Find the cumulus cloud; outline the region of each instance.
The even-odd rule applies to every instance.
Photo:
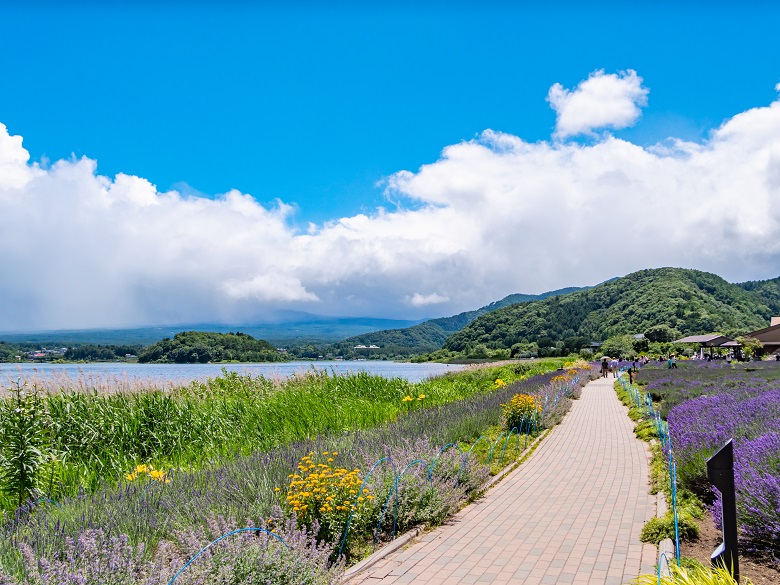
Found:
[[[418,307],[428,305],[440,304],[448,301],[450,299],[446,296],[440,295],[436,293],[425,295],[418,293],[414,293],[409,299],[409,304]]]
[[[290,226],[294,207],[282,202],[264,207],[248,194],[231,191],[213,199],[160,190],[143,178],[120,174],[112,179],[98,174],[96,162],[88,158],[57,161],[47,168],[31,163],[21,139],[0,126],[0,330],[120,326],[204,322],[251,323],[280,308],[335,315],[368,315],[413,318],[447,315],[479,307],[514,292],[536,293],[566,286],[591,284],[647,267],[680,266],[713,271],[733,281],[780,276],[780,100],[736,114],[700,144],[671,139],[656,147],[644,148],[606,134],[589,143],[546,141],[530,143],[517,136],[488,129],[473,140],[445,147],[439,159],[414,171],[401,171],[386,179],[390,198],[413,201],[412,209],[383,210],[338,219],[300,231]]]
[[[566,89],[559,83],[555,83],[549,90],[547,99],[557,116],[555,134],[559,139],[582,134],[592,134],[595,129],[608,128],[619,129],[633,125],[641,114],[640,106],[646,106],[649,89],[642,86],[643,79],[632,70],[615,74],[606,74],[602,69],[592,73],[573,90]]]

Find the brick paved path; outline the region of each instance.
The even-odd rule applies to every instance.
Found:
[[[639,574],[654,571],[656,548],[639,542],[639,534],[645,521],[655,516],[655,498],[648,494],[648,451],[645,444],[634,438],[633,426],[612,388],[612,377],[589,383],[564,420],[540,445],[532,457],[479,500],[456,515],[450,523],[421,537],[417,543],[381,561],[348,583],[372,585],[395,583],[464,584],[476,583],[579,584],[623,584]]]

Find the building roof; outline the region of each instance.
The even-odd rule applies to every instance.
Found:
[[[729,338],[718,334],[707,334],[705,335],[696,335],[688,336],[677,340],[673,343],[699,343],[707,347],[717,347],[733,341]]]
[[[766,346],[771,346],[780,345],[780,323],[748,334],[749,336],[759,340]]]
[[[780,316],[772,316],[770,322],[770,326],[780,325]]]

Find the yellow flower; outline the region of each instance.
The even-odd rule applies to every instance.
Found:
[[[277,487],[276,487],[274,491],[276,492],[280,492],[281,490],[281,488]]]
[[[334,451],[332,453],[333,456],[337,456],[338,454],[338,452]]]
[[[424,394],[420,394],[418,397],[418,400],[424,400],[426,396]]]
[[[409,402],[415,400],[410,396],[405,396],[402,400],[402,402]]]
[[[145,464],[141,464],[136,467],[136,473],[147,473],[151,468]]]
[[[133,481],[137,478],[137,474],[135,473],[130,473],[125,475],[125,477],[127,481]]]
[[[328,458],[327,462],[330,463],[334,461],[335,460],[331,457],[332,458]]]
[[[154,470],[149,473],[149,474],[151,478],[157,481],[161,481],[164,477],[165,476],[165,472],[158,470]]]

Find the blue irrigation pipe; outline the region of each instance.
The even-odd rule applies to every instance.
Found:
[[[436,463],[440,457],[445,451],[451,447],[454,447],[458,450],[462,458],[463,452],[459,445],[455,442],[451,442],[443,446],[439,451],[436,456],[431,463],[428,469],[428,479],[430,484],[432,484],[432,473]]]
[[[353,516],[358,503],[366,484],[374,470],[383,462],[388,461],[391,465],[393,469],[394,477],[397,475],[397,470],[394,463],[390,457],[383,457],[375,462],[366,475],[356,496],[355,501],[349,516],[343,535],[339,549],[339,556],[341,556],[345,545]]]
[[[374,548],[376,548],[378,537],[387,507],[389,504],[391,498],[395,495],[394,517],[393,525],[392,538],[394,539],[396,533],[399,498],[398,486],[402,477],[407,470],[413,466],[421,464],[427,469],[427,462],[422,459],[417,459],[407,464],[401,472],[394,477],[394,484],[382,508],[378,525],[375,531],[374,542]]]
[[[504,436],[505,432],[501,432],[494,443],[489,452],[489,453],[487,461],[488,466],[492,460],[493,452],[498,443],[501,439]]]
[[[474,449],[479,442],[484,439],[487,439],[487,436],[481,435],[472,445],[470,448],[463,456],[461,464],[461,468],[459,472],[457,480],[456,485],[458,485],[463,471],[468,462],[468,458],[471,454]]]
[[[516,435],[518,438],[518,442],[519,440],[519,432],[517,428],[518,427],[513,427],[508,434],[503,447],[499,464],[500,466],[503,462],[503,460],[508,443],[511,438],[513,432],[517,431]]]
[[[675,555],[678,567],[680,565],[681,557],[680,546],[679,523],[677,497],[677,495],[676,462],[675,464],[672,451],[670,447],[670,480],[672,487],[672,505],[674,518],[675,538]]]
[[[196,554],[178,571],[168,583],[168,585],[172,585],[177,578],[182,574],[184,570],[202,554],[214,545],[227,538],[235,534],[252,531],[253,532],[264,533],[274,537],[280,542],[286,546],[288,550],[290,549],[289,545],[278,535],[273,532],[266,529],[253,527],[245,528],[234,530],[221,536],[210,543]]]
[[[669,561],[666,555],[666,553],[661,553],[657,567],[658,585],[661,585],[662,575],[661,576],[662,570],[662,566],[661,561],[662,559],[666,561],[666,565],[668,569],[669,567]]]

